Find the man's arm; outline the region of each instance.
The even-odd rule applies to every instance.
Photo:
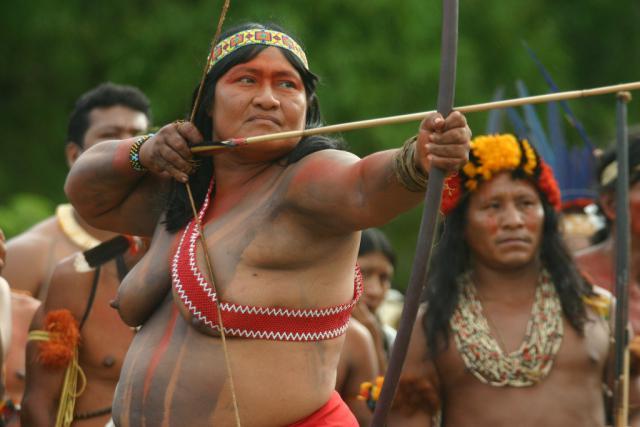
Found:
[[[376,356],[378,371],[379,375],[383,375],[386,369],[387,363],[387,356],[384,347],[384,331],[373,313],[368,308],[364,302],[361,299],[355,306],[352,312],[352,318],[355,318],[363,326],[367,329],[372,340]]]
[[[26,385],[21,408],[21,424],[31,426],[42,427],[55,425],[60,392],[63,383],[65,368],[54,368],[44,367],[38,360],[38,342],[31,341],[27,343],[26,358]],[[39,330],[43,329],[44,313],[44,307],[42,306],[36,311],[29,330]]]
[[[39,357],[41,341],[28,341],[26,352],[26,379],[24,396],[22,402],[21,419],[22,425],[38,427],[53,426],[55,422],[66,368],[45,366]],[[43,330],[45,317],[51,310],[68,309],[78,322],[84,310],[90,290],[90,286],[94,271],[83,273],[76,273],[73,263],[75,254],[61,262],[56,268],[52,278],[50,290],[46,299],[35,314],[30,327],[30,331]]]
[[[340,357],[347,357],[347,376],[342,388],[339,392],[344,400],[356,417],[361,426],[369,426],[372,417],[372,413],[364,401],[358,399],[361,383],[369,381],[374,381],[378,373],[378,365],[373,340],[368,330],[359,322],[352,317],[350,320],[344,347]]]
[[[12,239],[7,244],[7,256],[6,265],[2,273],[9,283],[12,288],[26,291],[37,298],[42,287],[50,273],[54,263],[49,264],[52,260],[47,258],[53,257],[52,242],[35,234],[30,232],[25,233]]]
[[[352,231],[382,225],[401,213],[417,205],[424,197],[424,191],[410,191],[399,178],[396,160],[399,150],[390,150],[378,152],[361,159],[350,153],[332,150],[325,150],[313,154],[302,160],[293,171],[293,178],[287,196],[292,205],[299,208],[304,215],[327,225],[329,230]],[[450,173],[458,170],[468,159],[470,133],[465,117],[455,111],[445,121],[437,113],[422,121],[412,157],[399,162],[418,173],[428,173],[432,167],[441,168]]]
[[[390,413],[388,425],[392,427],[431,427],[433,418],[440,409],[441,394],[439,378],[434,363],[428,356],[427,346],[422,324],[422,319],[426,310],[423,305],[420,310],[413,329],[407,354],[400,379],[398,391]],[[414,406],[416,401],[423,402],[418,407]],[[420,393],[420,399],[415,398]],[[411,399],[404,399],[411,395]]]

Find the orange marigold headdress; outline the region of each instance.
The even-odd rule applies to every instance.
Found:
[[[560,189],[551,169],[526,139],[520,140],[510,134],[498,134],[494,135],[478,136],[471,141],[471,148],[468,161],[458,174],[446,178],[441,207],[442,212],[447,215],[457,206],[464,194],[475,191],[481,182],[491,180],[497,173],[505,171],[517,171],[524,177],[530,177],[542,193],[546,196],[548,201],[556,210],[560,210],[561,204]]]

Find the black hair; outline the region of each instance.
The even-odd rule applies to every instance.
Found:
[[[631,186],[640,180],[640,169],[633,171],[640,166],[640,125],[629,131],[629,185]],[[604,185],[602,183],[604,170],[617,159],[617,149],[614,143],[612,146],[600,157],[596,172],[597,181],[599,186],[598,189],[600,195],[607,194],[615,194],[617,182],[617,179],[612,179]],[[591,239],[591,244],[597,244],[602,242],[610,236],[612,227],[612,221],[604,213],[602,208],[598,203],[599,212],[605,220],[605,226],[596,232]]]
[[[150,100],[138,88],[126,85],[120,85],[109,82],[105,82],[83,94],[76,102],[74,108],[69,117],[67,135],[67,143],[74,143],[83,148],[85,134],[90,125],[89,120],[89,116],[92,111],[97,108],[107,108],[115,106],[124,106],[143,113],[151,120]]]
[[[423,297],[427,304],[427,310],[422,323],[427,342],[429,354],[434,357],[449,346],[449,323],[458,303],[459,288],[457,282],[459,276],[470,268],[470,250],[465,240],[465,224],[471,193],[467,193],[463,197],[457,207],[445,218],[442,235],[434,254],[427,286]],[[586,311],[582,298],[586,295],[593,295],[592,286],[583,279],[576,268],[570,253],[563,240],[558,227],[559,216],[542,192],[537,189],[544,211],[544,219],[541,245],[539,251],[542,264],[549,273],[559,296],[564,314],[571,325],[578,333],[582,334],[586,318]],[[517,174],[512,174],[513,179],[524,179]]]
[[[395,269],[396,265],[396,254],[390,242],[386,236],[381,230],[375,228],[371,228],[363,231],[361,235],[358,257],[365,255],[369,253],[378,252],[382,253],[389,261]]]
[[[214,100],[217,81],[234,66],[243,63],[248,62],[269,46],[263,45],[247,45],[229,54],[218,61],[206,75],[200,101],[194,117],[194,123],[205,139],[209,141],[213,139],[213,124],[210,110]],[[306,129],[319,127],[323,125],[316,89],[319,80],[317,76],[307,69],[298,57],[286,49],[281,49],[284,56],[300,74],[304,85],[307,99],[307,109],[305,123]],[[168,232],[174,232],[184,227],[193,217],[192,209],[183,184],[174,181],[169,196],[165,224]],[[279,160],[286,165],[292,164],[314,152],[326,149],[342,149],[344,144],[340,140],[320,135],[316,135],[303,138],[292,151]],[[208,157],[195,156],[194,160],[198,161],[199,166],[189,180],[196,207],[202,206],[213,172],[213,164]],[[220,39],[224,39],[238,32],[253,28],[274,30],[282,32],[286,32],[275,24],[268,24],[246,23],[228,30],[221,34]],[[199,88],[195,88],[193,97],[192,106],[195,102]]]

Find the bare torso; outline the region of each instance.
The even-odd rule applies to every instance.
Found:
[[[585,327],[585,335],[581,336],[564,320],[564,337],[549,375],[536,385],[529,387],[495,387],[483,383],[467,369],[451,336],[448,348],[436,358],[435,363],[428,356],[422,325],[423,311],[419,316],[413,333],[408,357],[403,374],[412,377],[418,376],[426,379],[438,393],[442,408],[443,427],[535,426],[566,427],[603,427],[605,423],[605,411],[603,395],[603,385],[609,360],[610,344],[609,323],[588,309],[588,320]],[[493,336],[510,352],[516,350],[521,344],[530,312],[530,306],[522,307],[517,304],[499,309],[489,302],[483,302],[483,311],[491,313],[489,321]],[[420,409],[409,414],[392,413],[390,426],[414,427],[434,425],[430,415]]]
[[[134,336],[134,331],[119,318],[117,311],[112,308],[108,304],[115,296],[119,281],[114,263],[110,262],[103,269],[93,306],[81,332],[82,343],[79,354],[79,362],[82,367],[87,378],[87,385],[85,391],[77,400],[75,413],[79,415],[105,410],[112,406],[113,395],[128,348]],[[73,425],[103,427],[110,418],[110,413],[105,413],[101,415],[84,420],[76,420]]]
[[[117,311],[110,307],[109,303],[114,297],[120,282],[117,273],[115,262],[111,261],[102,266],[94,302],[85,323],[82,327],[79,350],[79,363],[86,378],[86,387],[76,400],[74,413],[76,417],[72,425],[86,427],[102,427],[109,421],[113,395],[125,355],[135,332],[119,318]],[[36,356],[37,343],[30,342],[27,349],[28,370],[23,421],[30,425],[39,426],[54,422],[64,374],[64,370],[46,367],[38,363]],[[62,261],[52,277],[50,292],[44,306],[36,314],[32,328],[41,329],[45,315],[52,310],[67,308],[80,323],[87,308],[95,271],[76,273],[73,256]]]
[[[602,386],[609,347],[608,324],[594,315],[586,327],[585,337],[580,337],[568,323],[564,321],[564,338],[550,374],[540,383],[532,387],[516,388],[500,388],[483,384],[466,370],[453,342],[450,343],[449,350],[437,360],[436,367],[441,382],[444,405],[443,418],[447,427],[514,425],[525,426],[573,427],[604,426],[604,410]]]
[[[223,300],[247,305],[315,308],[343,304],[353,297],[353,281],[359,234],[352,232],[332,235],[284,201],[291,177],[278,165],[237,192],[218,192],[206,217],[205,233],[216,286]],[[114,419],[119,426],[159,425],[178,426],[232,425],[234,418],[221,341],[193,323],[188,312],[170,291],[169,263],[179,234],[171,235],[158,228],[149,252],[124,281],[120,295],[121,313],[132,312],[141,294],[155,286],[161,303],[149,311],[150,316],[132,343],[115,397]],[[328,400],[335,386],[336,370],[344,336],[335,339],[316,342],[290,342],[228,338],[227,342],[230,361],[243,426],[280,426],[292,423],[314,412]],[[203,273],[207,271],[203,255],[198,244],[198,263]]]

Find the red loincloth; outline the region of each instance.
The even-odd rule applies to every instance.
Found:
[[[327,403],[319,409],[307,417],[299,421],[292,424],[287,427],[358,427],[359,425],[355,417],[338,393],[335,390]]]

